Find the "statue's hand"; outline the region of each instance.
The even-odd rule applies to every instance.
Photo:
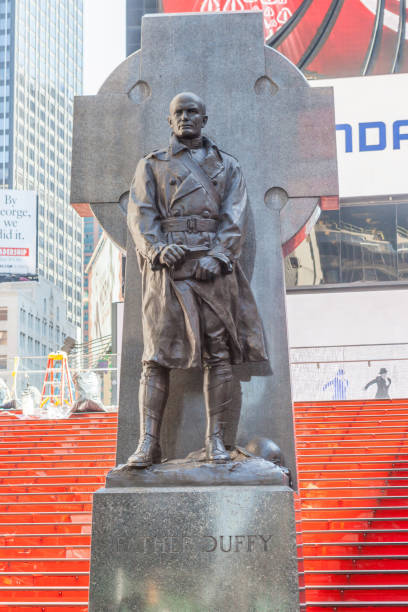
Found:
[[[172,267],[178,263],[184,258],[185,254],[188,250],[187,246],[175,244],[170,244],[162,249],[159,259],[160,263],[168,267]]]
[[[199,259],[198,264],[196,271],[196,279],[201,281],[212,280],[221,273],[221,265],[219,261],[215,258],[211,256],[206,256]]]

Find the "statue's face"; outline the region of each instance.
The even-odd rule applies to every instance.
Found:
[[[204,113],[203,109],[203,105],[200,99],[196,96],[180,94],[173,99],[170,105],[170,114],[168,118],[169,123],[175,135],[180,138],[189,139],[200,137],[203,126],[207,123],[207,117]]]

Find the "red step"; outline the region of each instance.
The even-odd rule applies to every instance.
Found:
[[[0,529],[1,537],[7,537],[11,535],[28,534],[32,535],[37,534],[91,534],[91,523],[90,521],[86,523],[35,523],[5,523],[0,525]]]
[[[62,602],[42,604],[25,602],[0,602],[0,612],[88,612],[88,605],[80,602],[71,602],[70,604],[60,603]]]
[[[359,529],[353,530],[347,528],[342,530],[312,530],[308,531],[304,530],[301,533],[303,544],[311,543],[334,542],[347,543],[380,542],[408,542],[408,530],[404,531],[391,529],[389,530]]]
[[[58,587],[89,587],[89,573],[86,571],[77,573],[67,572],[2,572],[0,575],[0,586],[7,587]]]
[[[46,603],[50,602],[55,604],[64,603],[81,602],[88,603],[88,586],[78,587],[63,587],[59,586],[55,587],[43,586],[28,587],[20,586],[4,587],[0,586],[0,601],[3,606],[5,602],[17,602],[21,603],[30,602],[34,602],[38,603],[38,599],[42,603]]]
[[[307,585],[335,585],[339,586],[344,585],[361,585],[365,586],[374,584],[390,586],[391,585],[406,585],[408,589],[408,570],[393,571],[373,570],[371,572],[357,571],[330,571],[310,571],[305,574],[304,578]]]
[[[21,512],[9,513],[11,512],[0,513],[0,523],[16,524],[21,523],[45,523],[50,522],[81,523],[85,521],[90,522],[92,519],[92,511],[63,512],[54,512],[50,511],[46,512],[42,512],[34,511],[33,513]]]
[[[90,545],[81,544],[81,545],[70,544],[68,545],[59,545],[52,546],[42,545],[17,546],[19,545],[0,546],[0,560],[13,559],[26,559],[28,558],[41,559],[45,558],[50,559],[72,558],[73,559],[90,559]]]
[[[26,559],[18,558],[0,559],[0,571],[5,573],[10,572],[47,572],[68,572],[75,575],[78,572],[88,572],[90,563],[89,559],[72,557],[64,559],[56,558],[40,558],[36,559],[31,557]]]
[[[295,406],[300,492],[300,509],[297,514],[297,526],[302,566],[301,583],[305,588],[301,590],[302,608],[306,612],[321,610],[385,610],[408,610],[408,400],[382,401],[375,400],[362,402],[304,402]]]
[[[37,612],[87,612],[92,509],[92,493],[103,486],[106,474],[114,466],[117,426],[117,415],[76,415],[69,419],[55,421],[13,420],[0,414],[0,611]]]
[[[302,611],[341,610],[353,611],[408,610],[408,400],[383,401],[371,400],[362,402],[303,402],[295,406],[300,486],[300,496],[296,503],[299,552]],[[115,464],[116,414],[79,415],[62,421],[30,421],[0,418],[0,572],[0,610],[27,612],[86,611],[89,563],[92,493],[103,485],[105,474]]]
[[[348,602],[337,602],[334,604],[333,602],[321,603],[308,603],[307,606],[301,606],[301,612],[307,610],[307,612],[338,612],[343,610],[349,612],[407,612],[408,601],[397,603],[385,603],[381,601],[379,602],[372,602],[369,604],[365,603],[351,604]]]
[[[35,534],[13,534],[0,536],[0,548],[10,546],[25,546],[23,547],[38,546],[83,545],[90,545],[90,534],[73,533],[53,534],[42,533],[40,534],[33,533]]]

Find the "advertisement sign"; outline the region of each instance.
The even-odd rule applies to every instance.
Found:
[[[408,150],[408,109],[406,94],[408,90],[408,74],[392,75],[313,81],[309,84],[317,86],[333,86],[334,91],[340,197],[347,198],[398,195],[408,195],[408,174],[407,170]]]
[[[9,275],[32,276],[37,275],[37,193],[30,191],[6,190],[0,190],[0,277]]]
[[[376,0],[350,0],[340,3],[333,12],[332,0],[315,0],[310,3],[305,0],[162,0],[163,12],[210,12],[256,10],[262,10],[264,17],[264,34],[267,41],[279,31],[303,4],[305,10],[284,38],[275,45],[277,49],[296,64],[301,63],[303,69],[315,75],[326,77],[343,77],[360,75],[374,34],[376,40],[379,44],[370,63],[370,74],[386,74],[391,72],[396,56],[400,57],[396,72],[408,72],[408,28],[405,23],[405,38],[400,42],[400,9],[402,0],[387,0],[384,7],[382,25],[378,20],[378,15],[380,3]],[[404,18],[407,22],[408,7],[407,3]],[[315,50],[308,58],[309,49]],[[381,26],[377,32],[379,22]]]

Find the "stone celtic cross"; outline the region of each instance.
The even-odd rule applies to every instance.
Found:
[[[282,247],[288,252],[316,218],[322,198],[338,196],[333,100],[330,88],[311,88],[303,76],[284,56],[263,45],[263,25],[261,11],[218,14],[150,15],[143,18],[141,50],[126,59],[108,78],[97,95],[75,98],[71,201],[80,214],[87,215],[90,208],[112,239],[127,253],[124,328],[121,367],[118,449],[118,462],[123,462],[133,451],[138,438],[137,392],[143,346],[140,318],[141,284],[134,247],[126,227],[126,209],[127,195],[137,162],[148,152],[166,146],[169,136],[167,118],[169,101],[180,91],[193,91],[206,102],[209,119],[205,132],[224,150],[238,158],[246,179],[251,207],[245,248],[241,261],[251,285],[263,321],[270,363],[235,367],[236,392],[227,440],[232,445],[235,438],[244,443],[258,434],[273,439],[282,449],[287,466],[296,474],[285,305]],[[166,457],[180,457],[201,446],[204,422],[199,372],[174,371],[163,437]]]

